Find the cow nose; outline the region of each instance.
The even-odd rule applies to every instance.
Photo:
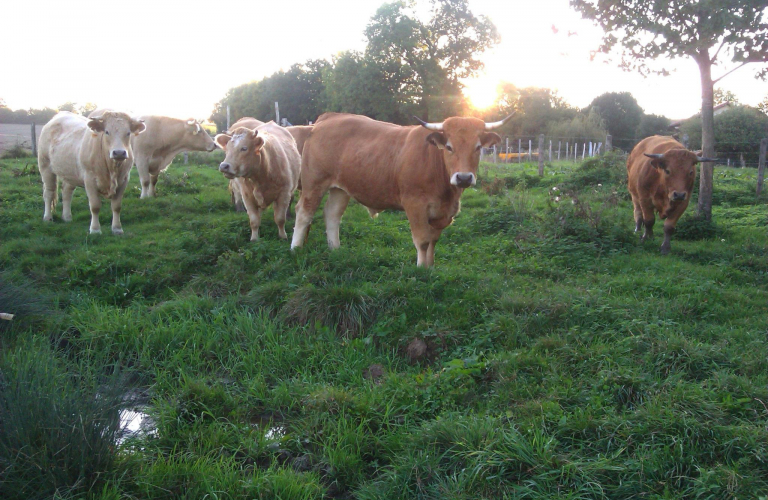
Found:
[[[686,196],[686,193],[684,192],[678,192],[674,191],[673,194],[673,200],[684,200]]]
[[[125,150],[113,150],[112,153],[112,158],[115,159],[126,159],[127,157],[127,151]]]
[[[229,163],[223,162],[220,165],[219,169],[221,172],[225,172],[229,170],[231,166]]]
[[[471,185],[474,175],[471,173],[456,173],[456,182],[458,186],[462,187],[466,187]]]

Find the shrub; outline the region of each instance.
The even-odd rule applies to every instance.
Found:
[[[115,469],[116,451],[115,444],[120,432],[120,409],[125,404],[120,386],[115,381],[99,386],[85,382],[88,378],[69,373],[63,363],[41,341],[31,345],[24,346],[0,358],[0,486],[4,500],[26,500],[32,498],[47,498],[94,490],[107,479]]]
[[[693,214],[691,215],[685,214],[677,223],[675,237],[682,240],[697,240],[713,238],[720,232],[718,227],[712,221],[700,216]]]
[[[16,144],[16,145],[9,149],[4,152],[0,158],[5,159],[16,159],[33,157],[32,152],[24,148],[20,144]]]

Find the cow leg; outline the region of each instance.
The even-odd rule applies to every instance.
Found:
[[[655,223],[655,215],[652,200],[649,199],[641,202],[641,208],[643,221],[645,228],[644,233],[641,238],[641,241],[644,241],[653,237],[653,227]]]
[[[62,183],[62,220],[69,223],[72,219],[71,210],[71,205],[73,193],[75,186],[64,181]]]
[[[122,235],[123,233],[120,216],[121,215],[122,199],[125,190],[127,186],[127,178],[125,182],[119,183],[115,194],[111,200],[112,218],[112,224],[111,228],[114,235]]]
[[[89,230],[91,234],[101,234],[99,218],[99,213],[101,206],[101,199],[94,181],[86,181],[85,188],[88,199],[91,216],[91,222]]]
[[[159,174],[160,173],[156,174],[150,174],[150,176],[149,197],[156,197],[156,185],[158,180]]]
[[[44,212],[43,221],[53,221],[52,213],[56,203],[58,179],[56,175],[48,168],[41,167],[40,170],[43,183]]]
[[[634,232],[639,232],[643,224],[643,220],[642,209],[639,202],[636,201],[633,196],[634,216],[634,220],[636,224]]]
[[[664,229],[664,240],[661,246],[660,251],[661,255],[666,255],[670,252],[671,248],[671,240],[670,242],[671,236],[675,233],[676,227],[672,224],[668,224],[665,220]]]
[[[278,227],[279,238],[283,239],[287,239],[287,235],[285,231],[285,225],[288,211],[292,199],[291,194],[284,194],[276,200],[273,209],[275,222]]]
[[[243,189],[241,192],[243,197],[243,201],[249,218],[249,222],[251,230],[252,231],[250,241],[257,241],[259,238],[259,231],[262,213],[262,209],[257,202],[252,192],[247,189]]]
[[[314,192],[306,189],[301,194],[296,210],[296,218],[291,245],[291,249],[302,246],[306,239],[314,214],[319,206],[325,192],[319,190]]]
[[[419,208],[417,207],[410,209],[406,206],[406,212],[411,228],[413,242],[417,250],[417,266],[422,267],[431,267],[434,263],[434,246],[439,238],[441,231],[434,229],[430,224],[426,213],[424,207]]]
[[[141,199],[148,198],[150,195],[150,189],[151,177],[149,172],[149,168],[145,161],[136,161],[136,165],[140,180],[141,186]]]
[[[349,202],[350,197],[346,192],[341,189],[336,188],[332,188],[329,193],[324,209],[324,214],[328,244],[330,249],[337,249],[340,245],[339,232],[340,222]]]

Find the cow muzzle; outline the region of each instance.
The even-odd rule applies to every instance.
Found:
[[[110,151],[110,158],[114,160],[118,160],[118,161],[127,159],[128,155],[126,150],[120,149],[115,149]]]
[[[450,183],[460,188],[466,188],[472,186],[476,184],[476,178],[473,173],[457,172],[452,175]]]
[[[687,193],[685,192],[681,192],[673,191],[671,198],[672,201],[683,201],[687,198]]]
[[[229,179],[233,179],[236,177],[232,171],[232,167],[230,163],[222,162],[219,167],[219,171],[227,178]]]

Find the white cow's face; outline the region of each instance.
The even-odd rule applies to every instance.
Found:
[[[142,121],[135,119],[124,113],[108,111],[99,116],[91,118],[87,125],[93,134],[100,137],[102,143],[103,151],[108,152],[109,158],[115,161],[122,161],[127,159],[130,153],[130,138],[131,134],[137,135],[141,133],[146,129],[145,125]]]
[[[232,135],[224,134],[220,134],[216,136],[215,141],[217,145],[226,151],[226,156],[224,161],[220,165],[219,169],[225,177],[231,179],[235,177],[244,177],[248,176],[257,170],[261,163],[261,150],[265,142],[265,138],[257,133],[258,131],[245,128],[237,128]]]
[[[210,152],[216,149],[216,144],[211,136],[201,126],[195,119],[188,119],[185,125],[185,129],[184,142],[185,146],[194,151],[206,151]]]

